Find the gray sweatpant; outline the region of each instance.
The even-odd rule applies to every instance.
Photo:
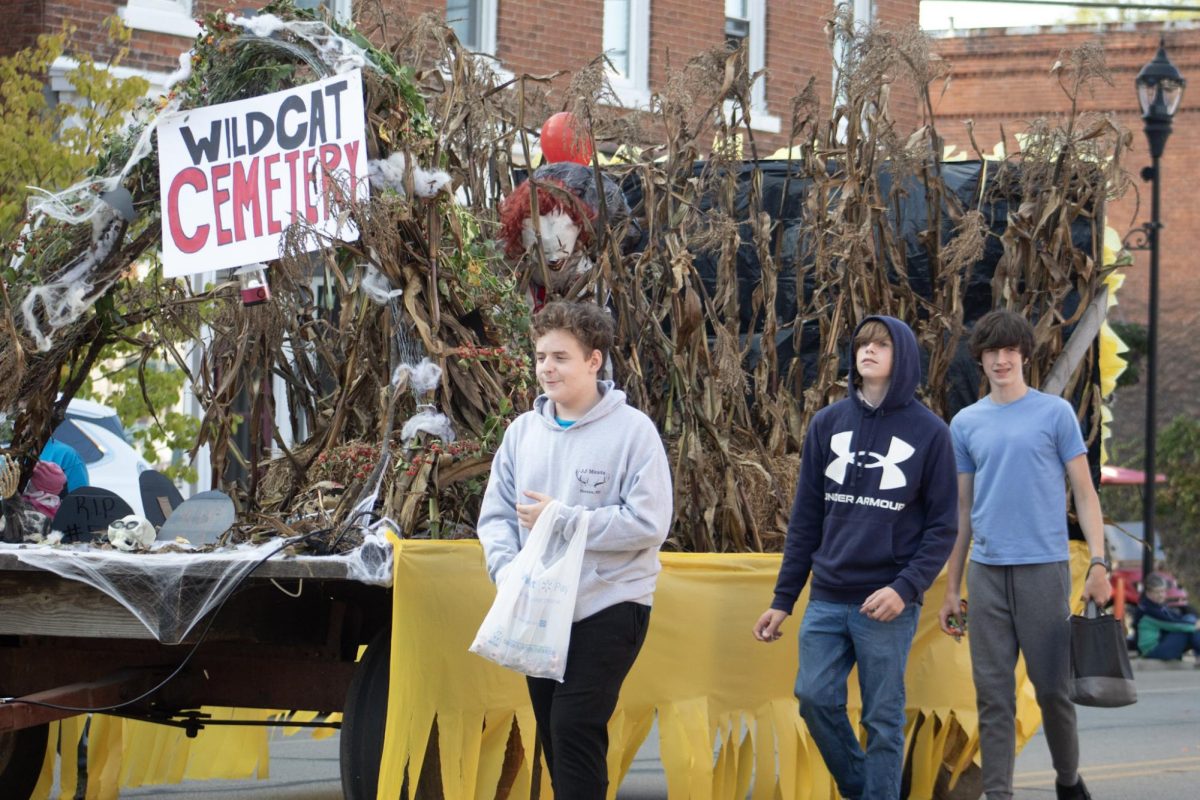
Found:
[[[1069,698],[1070,574],[1068,561],[1054,563],[1010,566],[993,566],[970,562],[967,579],[969,606],[969,641],[979,717],[983,787],[987,800],[1010,800],[1013,796],[1013,775],[1015,755],[1015,668],[1020,650],[1042,712],[1045,735],[1059,783],[1068,786],[1076,784],[1079,754],[1075,707]]]

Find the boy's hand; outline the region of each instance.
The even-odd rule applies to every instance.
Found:
[[[525,504],[519,503],[515,506],[519,523],[523,527],[531,530],[542,512],[553,498],[541,493],[526,490],[523,495],[537,501],[533,503]]]
[[[754,626],[753,633],[757,640],[768,643],[778,640],[782,635],[779,630],[784,620],[790,615],[786,611],[775,609],[768,609],[759,619]]]
[[[865,600],[860,608],[861,613],[873,620],[883,622],[888,622],[899,616],[904,610],[906,605],[895,590],[889,587],[884,587],[874,592]]]
[[[1111,599],[1112,589],[1107,570],[1091,568],[1087,574],[1082,595],[1084,600],[1091,599],[1099,608],[1103,608]]]
[[[966,636],[967,628],[967,601],[959,599],[959,594],[947,593],[946,597],[937,613],[937,623],[942,627],[942,632],[954,637],[955,642],[962,643],[962,637]]]
[[[938,613],[939,624],[942,631],[960,641],[965,632],[965,625],[964,621],[966,608],[966,604],[962,601],[957,593],[947,592],[942,606]]]

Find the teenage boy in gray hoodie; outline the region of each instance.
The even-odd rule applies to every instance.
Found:
[[[625,394],[598,376],[613,345],[614,325],[609,313],[594,303],[549,302],[534,316],[536,374],[544,393],[509,426],[495,455],[477,529],[493,582],[523,546],[538,517],[552,499],[566,507],[555,528],[568,537],[574,530],[573,515],[583,509],[592,509],[563,682],[527,677],[534,713],[555,796],[575,800],[603,800],[607,794],[607,727],[622,685],[644,642],[659,567],[658,552],[672,521],[672,486],[666,455],[657,429],[645,414],[625,404]]]

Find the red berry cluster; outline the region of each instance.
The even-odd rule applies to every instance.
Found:
[[[341,475],[346,477],[363,479],[367,478],[378,461],[380,455],[378,446],[362,443],[354,443],[341,446],[322,453],[318,456],[316,464],[332,474]]]
[[[423,452],[418,452],[412,459],[404,473],[407,477],[414,477],[425,463],[433,463],[443,455],[449,455],[452,460],[461,456],[473,454],[480,452],[482,447],[479,442],[472,440],[463,440],[444,444],[438,441],[433,441],[426,445]]]
[[[468,361],[495,360],[501,371],[507,373],[529,369],[529,356],[523,353],[514,354],[510,352],[509,348],[503,346],[493,347],[478,347],[467,345],[456,348],[451,352],[458,358],[460,366],[465,366]]]

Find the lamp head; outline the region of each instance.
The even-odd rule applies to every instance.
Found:
[[[1172,118],[1179,106],[1186,81],[1168,57],[1165,48],[1165,40],[1160,39],[1160,45],[1154,58],[1142,68],[1135,80],[1140,106],[1144,117],[1166,120]]]

